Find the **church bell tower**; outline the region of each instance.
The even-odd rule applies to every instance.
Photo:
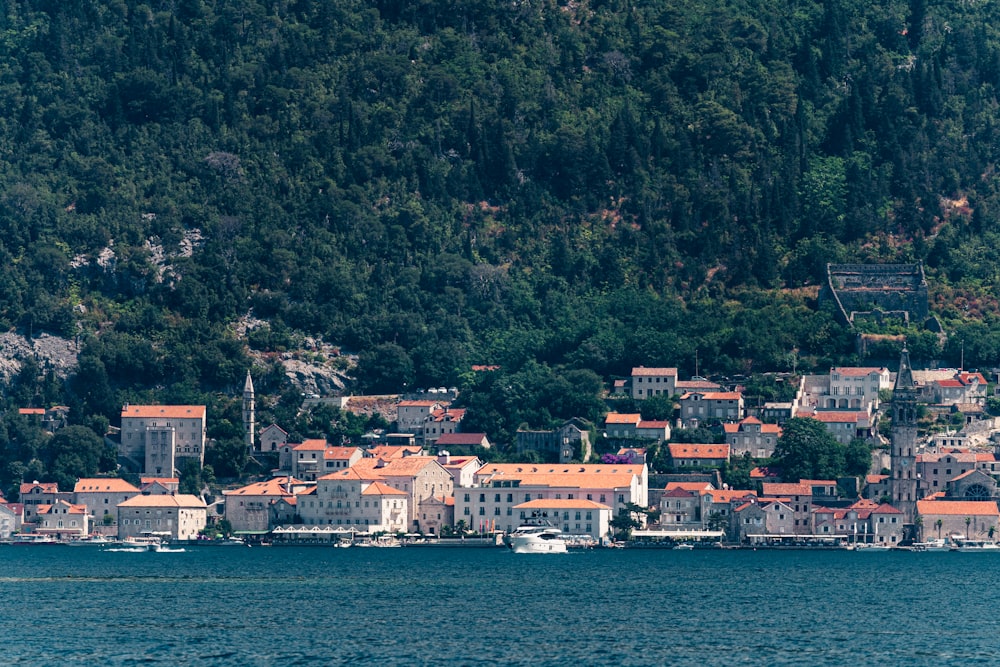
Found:
[[[254,448],[255,440],[255,394],[250,371],[248,370],[245,383],[243,395],[242,417],[245,435],[245,444],[248,450],[252,452]]]
[[[917,406],[918,388],[914,380],[908,351],[904,344],[894,388],[892,402],[891,453],[890,458],[891,464],[889,486],[892,505],[904,513],[904,524],[913,524],[915,518],[920,482],[916,469],[917,421]]]

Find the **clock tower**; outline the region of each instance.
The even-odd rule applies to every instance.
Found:
[[[914,380],[908,352],[905,344],[901,354],[899,370],[896,377],[891,406],[892,414],[891,439],[891,471],[889,486],[892,505],[904,513],[904,524],[914,524],[920,483],[916,469],[917,421],[917,406],[918,388]]]

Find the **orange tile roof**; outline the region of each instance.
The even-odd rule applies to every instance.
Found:
[[[636,424],[641,421],[641,415],[637,413],[625,413],[609,412],[605,419],[605,424]]]
[[[451,407],[433,411],[429,416],[429,421],[440,422],[450,421],[455,422],[461,421],[465,417],[466,411],[464,408],[452,408]]]
[[[697,391],[685,393],[680,400],[684,400],[695,394],[702,396],[705,400],[737,400],[743,397],[739,392],[722,392]]]
[[[651,420],[647,421],[639,421],[635,428],[642,429],[665,429],[670,426],[670,422],[666,420]]]
[[[684,443],[672,443],[668,445],[671,458],[683,458],[721,459],[730,457],[730,444],[706,444]]]
[[[713,491],[712,485],[707,482],[668,482],[665,488],[665,491],[671,491],[678,488],[694,492],[706,492]]]
[[[831,369],[831,372],[836,372],[843,376],[854,377],[861,377],[876,373],[880,374],[886,371],[886,368],[864,367],[837,367]]]
[[[706,491],[703,495],[709,495],[713,503],[729,503],[735,499],[739,499],[751,496],[756,497],[756,491],[752,490],[728,489],[724,489],[718,490],[715,489]]]
[[[409,456],[407,457],[391,459],[387,461],[383,460],[383,467],[378,467],[380,459],[365,458],[357,462],[353,467],[363,474],[373,474],[378,477],[396,477],[416,475],[429,465],[439,465],[436,457],[428,456]]]
[[[361,449],[357,447],[349,447],[337,446],[335,447],[329,447],[324,450],[324,459],[330,460],[349,459],[354,456]]]
[[[19,408],[18,413],[24,415],[44,415],[46,411],[42,408]]]
[[[144,485],[155,483],[159,483],[164,485],[179,484],[179,478],[169,477],[140,477],[141,484]]]
[[[824,423],[855,423],[868,419],[868,414],[854,411],[815,411],[810,417]]]
[[[768,433],[778,435],[782,432],[781,428],[777,424],[765,423],[754,417],[749,417],[737,423],[723,423],[724,430],[727,434],[734,433],[738,433],[745,430],[741,427],[745,424],[760,424],[760,433]]]
[[[522,485],[557,487],[575,487],[622,488],[630,486],[634,477],[642,475],[644,468],[643,464],[531,464],[527,463],[509,464],[487,463],[476,473],[479,478],[488,481],[496,478],[520,480]]]
[[[374,458],[390,459],[401,458],[405,456],[407,452],[414,454],[421,454],[422,448],[415,445],[399,445],[395,446],[387,445],[380,445],[367,450],[366,456]]]
[[[793,496],[812,495],[812,488],[810,485],[798,483],[770,483],[766,482],[762,484],[762,493],[766,496]]]
[[[138,495],[117,505],[120,507],[165,507],[188,508],[205,508],[206,504],[199,498],[190,494],[177,494],[173,495]]]
[[[123,479],[119,478],[82,478],[76,482],[74,489],[74,493],[130,492],[138,494],[140,490]]]
[[[407,492],[393,488],[382,482],[374,481],[362,491],[362,495],[376,495],[385,496],[389,495],[402,496],[409,496]]]
[[[318,480],[342,480],[344,479],[366,481],[375,481],[382,478],[372,470],[362,467],[355,466],[349,468],[326,474],[318,478]]]
[[[126,405],[122,407],[121,418],[188,418],[199,418],[204,419],[206,415],[206,406],[184,405],[150,405],[146,406],[134,405]]]
[[[581,509],[604,510],[611,510],[609,506],[591,500],[581,499],[535,499],[514,506],[514,509]]]
[[[58,504],[63,504],[67,506],[67,512],[73,514],[84,514],[88,513],[88,508],[84,505],[72,504],[65,501],[57,501],[59,502],[49,505],[39,505],[37,511],[38,514],[48,514],[54,506]]]
[[[236,489],[223,491],[223,495],[228,496],[283,496],[294,495],[287,490],[287,485],[303,485],[303,482],[293,477],[277,477],[264,481],[255,483]]]
[[[1000,517],[1000,512],[995,501],[955,501],[938,499],[930,500],[917,500],[917,511],[919,515],[980,516]]]
[[[887,503],[883,503],[876,508],[872,510],[872,513],[883,514],[902,514],[904,513],[900,510]]]
[[[43,493],[58,493],[58,487],[57,483],[46,483],[33,482],[29,483],[22,483],[19,488],[21,496],[30,492],[33,488],[38,487],[42,490]]]
[[[429,407],[427,408],[442,404],[438,401],[430,400],[402,400],[397,403],[398,407]]]
[[[634,367],[631,372],[631,377],[675,376],[676,378],[678,369],[675,367],[668,367],[648,368],[642,366],[638,367]]]
[[[324,439],[307,439],[300,443],[292,446],[293,451],[324,451],[328,445],[327,441]]]

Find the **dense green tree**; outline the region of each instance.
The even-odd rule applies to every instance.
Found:
[[[774,455],[775,462],[781,467],[783,478],[792,481],[802,479],[837,479],[846,473],[845,447],[836,441],[822,422],[811,418],[791,418],[782,427],[782,433],[778,440]]]

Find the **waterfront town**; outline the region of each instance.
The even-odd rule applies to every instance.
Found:
[[[553,431],[519,430],[516,445],[523,463],[490,463],[479,457],[494,448],[487,434],[463,431],[464,409],[450,407],[455,394],[446,390],[419,398],[353,396],[334,399],[346,410],[394,407],[394,431],[369,434],[364,443],[346,445],[313,438],[293,443],[279,424],[257,427],[253,379],[248,372],[242,397],[246,445],[255,458],[274,463],[269,476],[221,492],[221,497],[180,493],[177,472],[185,459],[205,460],[206,406],[125,405],[116,444],[119,459],[139,472],[139,486],[122,477],[79,479],[73,490],[61,490],[53,483],[24,481],[17,502],[0,503],[0,538],[7,542],[29,541],[128,540],[154,535],[176,542],[203,540],[208,526],[225,525],[227,536],[249,544],[328,544],[377,543],[380,536],[413,544],[494,538],[510,533],[531,517],[543,517],[577,545],[858,546],[900,547],[957,538],[992,542],[1000,517],[997,501],[997,422],[983,411],[992,385],[981,372],[957,369],[913,370],[905,347],[896,373],[884,367],[836,367],[827,374],[798,376],[794,401],[746,407],[740,385],[727,386],[699,377],[681,380],[675,368],[636,367],[628,378],[609,385],[608,400],[630,397],[635,405],[655,397],[670,397],[676,406],[673,420],[644,420],[640,414],[609,411],[601,426],[572,419]],[[868,474],[834,479],[789,479],[771,461],[790,419],[811,420],[843,447],[860,440],[872,445]],[[962,415],[957,427],[918,438],[917,415]],[[716,442],[672,442],[672,432],[708,425],[725,435]],[[723,481],[722,473],[736,462],[749,462],[749,484],[737,489]],[[25,412],[58,428],[58,413],[30,408]],[[596,438],[615,444],[613,452],[596,457]],[[653,450],[670,471],[650,468]],[[887,434],[878,429],[885,416],[891,417]]]

